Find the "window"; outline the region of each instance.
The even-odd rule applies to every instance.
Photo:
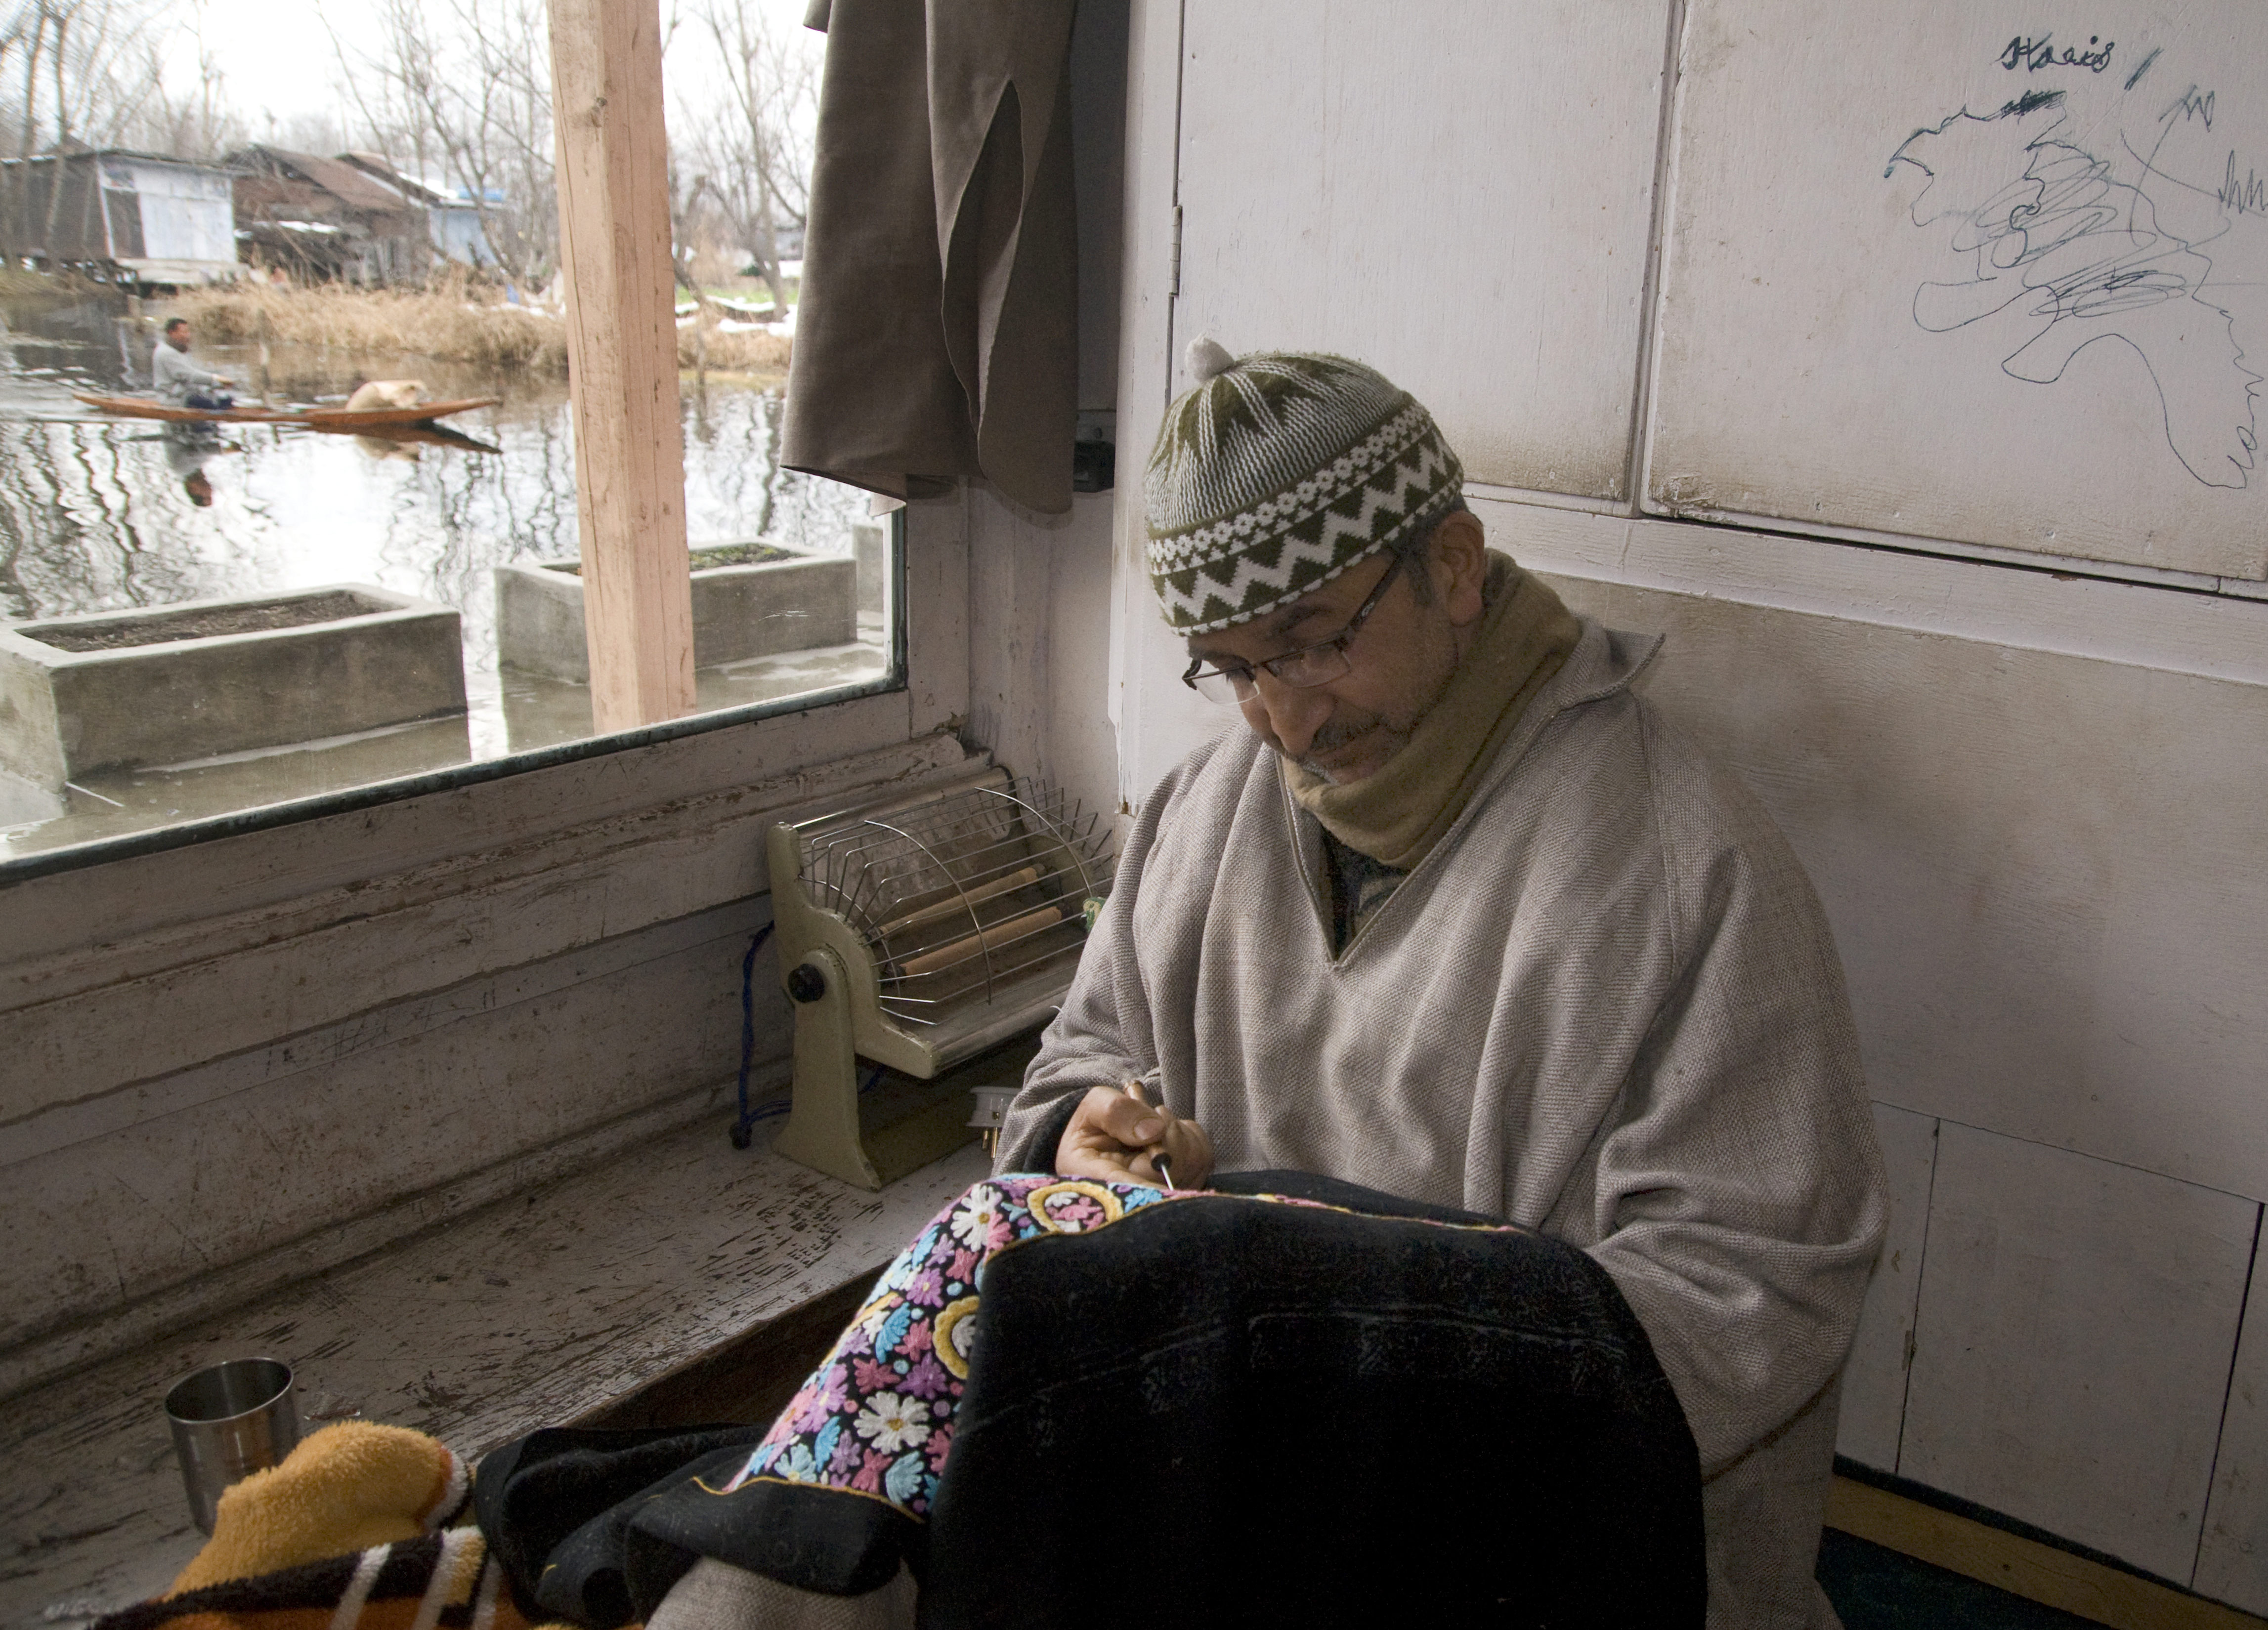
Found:
[[[418,378],[430,399],[503,397],[501,403],[443,419],[444,430],[381,439],[267,425],[182,426],[107,414],[75,398],[146,390],[156,325],[130,317],[123,297],[11,301],[12,359],[0,358],[0,877],[319,813],[904,685],[901,518],[869,518],[865,493],[778,468],[779,385],[688,382],[683,411],[698,712],[621,737],[593,738],[584,643],[571,442],[563,378],[406,359],[387,371]],[[195,361],[234,378],[241,395],[301,401],[338,398],[373,371],[371,360],[285,342],[210,342],[197,337]]]

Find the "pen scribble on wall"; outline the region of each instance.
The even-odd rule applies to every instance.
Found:
[[[1985,115],[1962,111],[1915,131],[1891,156],[1885,176],[1909,164],[1928,177],[1911,209],[1917,227],[1948,229],[1948,250],[1967,260],[1972,275],[1960,281],[1923,283],[1912,300],[1913,320],[1926,331],[1946,334],[1998,316],[2023,337],[1999,364],[2008,377],[2043,385],[2056,384],[2080,350],[2100,341],[2122,341],[2139,356],[2155,385],[2169,447],[2197,481],[2221,488],[2249,486],[2257,454],[2256,399],[2262,375],[2248,365],[2233,313],[2213,289],[2213,261],[2200,247],[2221,236],[2250,202],[2242,186],[2219,175],[2205,187],[2158,167],[2166,143],[2177,133],[2210,132],[2215,99],[2192,86],[2156,115],[2146,157],[2123,135],[2111,161],[2078,145],[2063,90],[2028,92]],[[2238,174],[2233,152],[2226,176]]]

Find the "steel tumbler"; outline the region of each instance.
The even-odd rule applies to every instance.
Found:
[[[292,1371],[283,1362],[267,1357],[229,1361],[197,1370],[175,1384],[166,1395],[166,1408],[194,1521],[202,1533],[212,1533],[219,1497],[226,1487],[252,1472],[278,1464],[298,1441]]]

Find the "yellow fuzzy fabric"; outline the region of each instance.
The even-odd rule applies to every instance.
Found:
[[[409,1429],[359,1421],[331,1424],[301,1441],[278,1466],[253,1473],[222,1494],[212,1537],[170,1588],[169,1596],[228,1581],[240,1580],[380,1545],[409,1540],[438,1527],[462,1502],[467,1484],[464,1470],[447,1449],[430,1436]]]

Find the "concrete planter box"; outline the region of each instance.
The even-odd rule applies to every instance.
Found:
[[[880,617],[885,613],[889,563],[890,522],[884,520],[867,520],[852,523],[850,529],[858,572],[858,612],[863,615]]]
[[[51,788],[95,770],[181,763],[239,752],[323,739],[467,710],[458,613],[448,607],[371,585],[348,583],[261,597],[201,600],[168,606],[0,626],[0,767]]]
[[[692,551],[691,593],[696,667],[706,668],[809,649],[850,643],[857,639],[860,574],[854,556],[814,556],[764,542],[743,542],[698,547]],[[509,666],[566,680],[589,682],[580,561],[506,564],[494,569],[499,660]]]

